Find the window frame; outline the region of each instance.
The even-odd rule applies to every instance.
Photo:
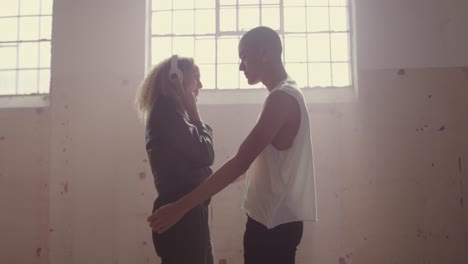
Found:
[[[307,101],[311,103],[318,102],[345,102],[354,100],[357,96],[357,86],[355,36],[354,9],[353,0],[345,0],[347,5],[339,7],[345,7],[347,10],[347,30],[342,32],[332,31],[330,30],[325,32],[331,37],[333,33],[346,33],[348,40],[348,52],[349,60],[345,62],[348,66],[349,81],[350,85],[338,87],[334,86],[332,76],[330,80],[331,85],[322,87],[314,87],[306,86],[301,88],[306,97]],[[208,89],[204,89],[200,96],[199,102],[203,104],[215,104],[256,103],[263,102],[265,95],[265,91],[259,91],[259,87],[239,87],[231,89],[221,88],[218,87],[218,70],[215,70],[215,87]],[[148,1],[148,14],[149,19],[147,32],[148,42],[147,70],[151,68],[152,64],[152,54],[151,44],[153,40],[158,37],[174,37],[187,36],[194,37],[198,36],[194,30],[193,34],[158,34],[153,34],[151,27],[154,12],[166,11],[183,10],[185,9],[174,9],[173,4],[171,9],[159,10],[153,10],[152,6],[152,1]],[[236,22],[236,31],[220,31],[220,0],[215,0],[216,26],[216,32],[207,35],[213,37],[216,46],[215,57],[217,57],[218,40],[220,37],[231,36],[240,38],[246,31],[239,30],[239,22]],[[276,30],[282,39],[284,45],[285,36],[295,32],[285,32],[284,27],[284,0],[279,0],[280,20],[279,30]],[[262,13],[263,1],[259,0],[259,4],[251,5],[259,8],[259,19],[260,25],[262,20]],[[239,0],[236,0],[236,5],[230,6],[237,9],[236,15],[239,16]],[[330,54],[328,63],[332,66],[334,62]],[[194,2],[194,7],[186,10],[198,10]],[[285,52],[283,52],[283,62],[287,65],[285,61]],[[216,59],[214,65],[216,68],[218,64]],[[309,31],[299,33],[309,34]],[[330,70],[331,76],[334,70]],[[330,8],[330,1],[327,7]],[[243,94],[239,93],[241,90]]]
[[[37,11],[23,13],[22,7],[22,0],[17,0],[17,12],[0,16],[0,19],[4,20],[11,19],[16,20],[16,37],[7,40],[7,38],[0,40],[0,46],[6,47],[10,46],[15,48],[15,60],[14,67],[5,67],[0,69],[0,73],[13,73],[14,77],[14,91],[9,93],[0,93],[0,100],[2,103],[2,107],[10,107],[13,105],[20,105],[38,107],[48,105],[48,99],[44,100],[50,94],[51,74],[52,33],[53,5],[53,0],[49,1],[49,8],[42,4],[46,1],[38,0]],[[28,66],[20,65],[21,56],[25,51],[21,49],[28,44],[36,45],[37,49],[34,55],[34,63]],[[28,37],[22,36],[21,26],[25,19],[29,18],[36,19],[37,25],[33,23],[35,27],[34,37]],[[24,77],[25,79],[20,78],[20,74],[26,71],[29,71],[34,77],[34,89],[26,88],[23,93],[20,90],[20,82],[29,79]],[[48,60],[41,60],[42,51],[48,52]],[[45,27],[51,31],[43,32],[44,22],[51,23]],[[49,79],[42,83],[43,78]],[[33,82],[24,86],[29,87]]]

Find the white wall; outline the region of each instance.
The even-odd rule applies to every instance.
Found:
[[[356,0],[356,9],[359,98],[356,102],[310,105],[317,175],[319,223],[307,223],[297,260],[301,263],[467,263],[468,214],[466,208],[468,188],[468,141],[464,136],[468,130],[468,122],[463,113],[468,95],[468,53],[464,52],[468,37],[464,33],[466,1],[376,1]],[[144,25],[145,2],[117,0],[85,1],[59,0],[54,5],[51,108],[39,110],[0,110],[0,189],[2,208],[7,208],[0,219],[1,263],[159,263],[153,249],[149,230],[145,221],[156,195],[144,147],[144,129],[137,119],[133,104],[135,90],[144,75],[145,47]],[[212,204],[212,231],[217,259],[227,259],[229,263],[242,263],[242,236],[246,217],[240,209],[243,189],[242,182],[237,182],[215,197]],[[253,124],[261,105],[202,105],[201,111],[206,122],[212,125],[215,132],[216,168],[235,152],[238,145]]]

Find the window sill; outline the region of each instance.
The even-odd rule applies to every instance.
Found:
[[[35,108],[48,107],[49,105],[49,95],[47,94],[38,94],[36,95],[14,95],[0,96],[0,108]]]
[[[227,90],[216,90],[202,89],[198,98],[198,103],[202,105],[249,104],[263,104],[264,101],[268,93],[267,89],[262,88],[260,89],[249,89]],[[307,103],[310,104],[322,104],[339,103],[352,102],[356,100],[357,94],[354,88],[349,86],[347,87],[331,87],[303,88],[302,91]]]

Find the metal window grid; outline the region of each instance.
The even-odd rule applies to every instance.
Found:
[[[213,7],[197,7],[196,0],[192,0],[192,8],[174,8],[174,1],[168,0],[153,0],[152,3],[161,4],[160,2],[171,3],[170,7],[166,8],[157,8],[151,7],[151,19],[157,19],[158,15],[164,12],[171,14],[171,25],[170,33],[154,33],[153,29],[151,35],[151,40],[153,44],[164,38],[170,38],[170,54],[174,54],[174,39],[185,37],[193,39],[193,57],[197,59],[197,39],[203,38],[207,38],[214,41],[214,46],[215,60],[211,63],[204,63],[196,62],[200,65],[209,65],[214,66],[214,87],[206,87],[217,89],[227,89],[219,86],[220,77],[219,70],[222,65],[229,65],[238,64],[238,58],[236,61],[220,62],[218,52],[220,48],[218,43],[224,38],[233,38],[239,40],[242,35],[251,28],[240,28],[240,15],[241,10],[252,9],[256,10],[258,14],[258,25],[263,25],[263,11],[269,8],[277,8],[279,12],[279,28],[275,29],[281,37],[283,44],[283,58],[286,68],[290,65],[305,65],[306,69],[306,76],[303,87],[312,87],[312,79],[319,76],[311,77],[311,69],[312,65],[321,64],[328,65],[329,69],[329,82],[327,86],[335,86],[334,72],[339,64],[346,66],[347,70],[348,83],[341,86],[351,86],[352,82],[352,56],[350,20],[351,18],[350,11],[349,0],[342,0],[338,5],[336,0],[318,0],[323,4],[314,4],[314,1],[308,0],[299,1],[279,0],[274,3],[264,0],[257,0],[256,3],[243,3],[243,0],[215,0]],[[312,51],[307,47],[305,49],[305,59],[296,61],[287,59],[287,55],[289,51],[287,42],[295,38],[305,38],[304,44],[308,46],[309,38],[314,35],[328,35],[328,59],[324,60],[310,60],[309,56]],[[197,21],[197,11],[206,10],[215,11],[215,31],[208,33],[197,33],[196,27]],[[293,30],[285,29],[285,10],[295,9],[303,9],[305,21],[305,30]],[[180,11],[186,11],[193,12],[193,33],[174,32],[174,24],[178,22],[174,16]],[[322,9],[326,14],[328,28],[321,30],[313,30],[309,28],[308,18],[310,19],[308,11],[314,9]],[[346,53],[348,58],[344,60],[333,59],[333,36],[337,36],[337,34],[345,35],[347,40],[346,47]],[[331,10],[337,10],[339,9],[346,9],[345,20],[347,24],[345,29],[337,30],[332,28],[332,18]],[[221,27],[222,10],[235,10],[235,30],[222,30]],[[234,89],[246,88],[241,86],[241,79],[242,77],[237,70],[237,85]],[[152,57],[151,64],[155,64],[166,57]],[[191,56],[192,54],[178,54],[182,56]],[[262,85],[258,85],[253,87],[258,89]],[[289,73],[294,77],[294,72]],[[153,47],[150,52],[154,52]],[[237,51],[231,51],[237,53]]]

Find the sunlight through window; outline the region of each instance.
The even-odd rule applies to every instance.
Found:
[[[348,0],[189,0],[183,1],[161,0],[152,0],[151,61],[153,65],[173,54],[183,56],[194,57],[196,62],[200,67],[204,87],[210,89],[233,89],[260,88],[261,84],[249,86],[239,70],[239,61],[237,48],[240,37],[249,30],[260,25],[267,26],[277,31],[281,37],[284,49],[283,58],[287,72],[303,87],[344,87],[352,85],[351,64],[351,36]]]
[[[49,93],[50,77],[51,41],[52,13],[52,0],[2,0],[2,6],[0,12],[0,95],[16,95],[45,94]]]

